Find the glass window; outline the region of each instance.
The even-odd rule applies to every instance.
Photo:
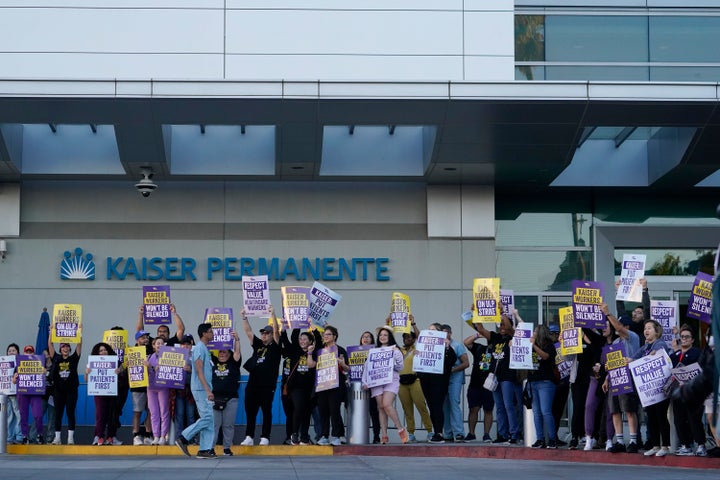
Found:
[[[647,81],[649,77],[649,69],[645,66],[639,66],[635,67],[631,66],[546,66],[546,80],[582,80],[635,81]]]
[[[676,17],[670,16],[649,17],[649,29],[650,61],[655,62],[720,62],[720,17],[709,16],[705,17],[680,16]]]
[[[522,81],[532,81],[545,80],[545,67],[541,66],[515,66],[515,80]]]
[[[650,67],[650,81],[673,81],[706,82],[715,82],[720,81],[720,67],[682,66],[684,67]]]
[[[496,220],[496,247],[582,247],[589,246],[591,237],[590,230],[594,217],[588,213],[522,213],[517,218],[510,220]],[[561,248],[557,250],[565,251]]]
[[[545,61],[545,45],[544,41],[545,17],[536,15],[517,15],[515,18],[515,61]]]
[[[496,271],[503,288],[526,292],[539,291],[553,291],[566,292],[571,290],[571,280],[593,280],[593,272],[592,251],[509,251],[497,250],[497,258]]]
[[[648,62],[648,19],[644,16],[569,16],[547,16],[545,20],[545,61],[611,62]]]
[[[714,276],[714,269],[715,249],[649,249],[640,251],[636,250],[626,250],[616,249],[614,261],[615,263],[615,275],[621,275],[621,263],[624,254],[643,254],[647,256],[646,260],[645,273],[648,276],[652,275],[667,276],[694,276],[700,271]]]

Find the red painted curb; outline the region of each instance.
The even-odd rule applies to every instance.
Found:
[[[702,469],[720,469],[720,459],[716,458],[680,456],[672,455],[661,457],[644,457],[642,453],[636,454],[619,453],[615,454],[599,450],[590,451],[558,449],[554,450],[546,449],[535,449],[523,447],[467,445],[432,445],[414,444],[412,445],[346,445],[333,448],[333,455],[342,456],[356,455],[361,456],[431,457],[479,458],[498,459],[532,460],[625,465],[634,465],[691,468]]]

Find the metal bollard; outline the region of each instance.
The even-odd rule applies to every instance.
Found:
[[[521,406],[524,412],[524,445],[529,448],[536,440],[536,431],[534,421],[533,409],[529,409],[524,406]]]
[[[351,382],[349,390],[349,420],[348,425],[349,435],[348,440],[349,444],[358,445],[369,443],[369,406],[370,390],[363,390],[361,382]]]
[[[7,453],[7,431],[8,427],[7,422],[7,395],[0,395],[0,454],[4,454]]]

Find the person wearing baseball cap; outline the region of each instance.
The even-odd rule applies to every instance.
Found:
[[[31,411],[35,424],[35,428],[38,433],[37,442],[41,444],[44,443],[43,430],[43,404],[42,406],[43,395],[37,394],[22,393],[18,392],[17,398],[20,414],[20,426],[23,439],[22,444],[29,444],[29,416],[28,409]],[[26,345],[23,350],[24,355],[35,355],[35,350],[32,345]],[[17,383],[17,372],[13,378],[13,383]]]
[[[272,426],[272,406],[281,358],[280,335],[274,309],[271,305],[269,309],[272,325],[266,325],[259,330],[260,338],[254,335],[244,308],[241,312],[244,331],[253,348],[253,353],[250,362],[256,364],[249,373],[249,377],[245,393],[245,409],[247,422],[245,439],[241,443],[242,447],[253,445],[258,411],[262,408],[263,423],[260,441],[260,445],[268,445]]]
[[[78,397],[79,379],[77,371],[82,349],[82,339],[80,338],[72,355],[70,343],[61,343],[59,347],[61,352],[57,353],[52,343],[51,336],[48,340],[48,351],[53,360],[51,375],[54,387],[53,396],[56,410],[55,425],[55,437],[51,444],[56,445],[61,445],[62,420],[65,413],[68,419],[68,432],[67,445],[75,444],[74,435],[76,423],[76,418],[75,414]]]

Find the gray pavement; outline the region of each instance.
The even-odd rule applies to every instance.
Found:
[[[506,478],[522,480],[577,480],[583,478],[595,480],[616,480],[620,478],[638,478],[698,480],[712,478],[717,472],[712,470],[657,467],[529,461],[433,457],[420,458],[351,456],[300,457],[296,456],[264,457],[240,456],[206,460],[182,457],[79,457],[0,455],[0,478],[13,480],[50,478],[54,480],[136,480],[140,479],[163,480],[229,480],[234,478],[272,480],[336,480],[343,478],[348,480],[393,479],[401,480],[454,478],[459,479],[490,478]]]

